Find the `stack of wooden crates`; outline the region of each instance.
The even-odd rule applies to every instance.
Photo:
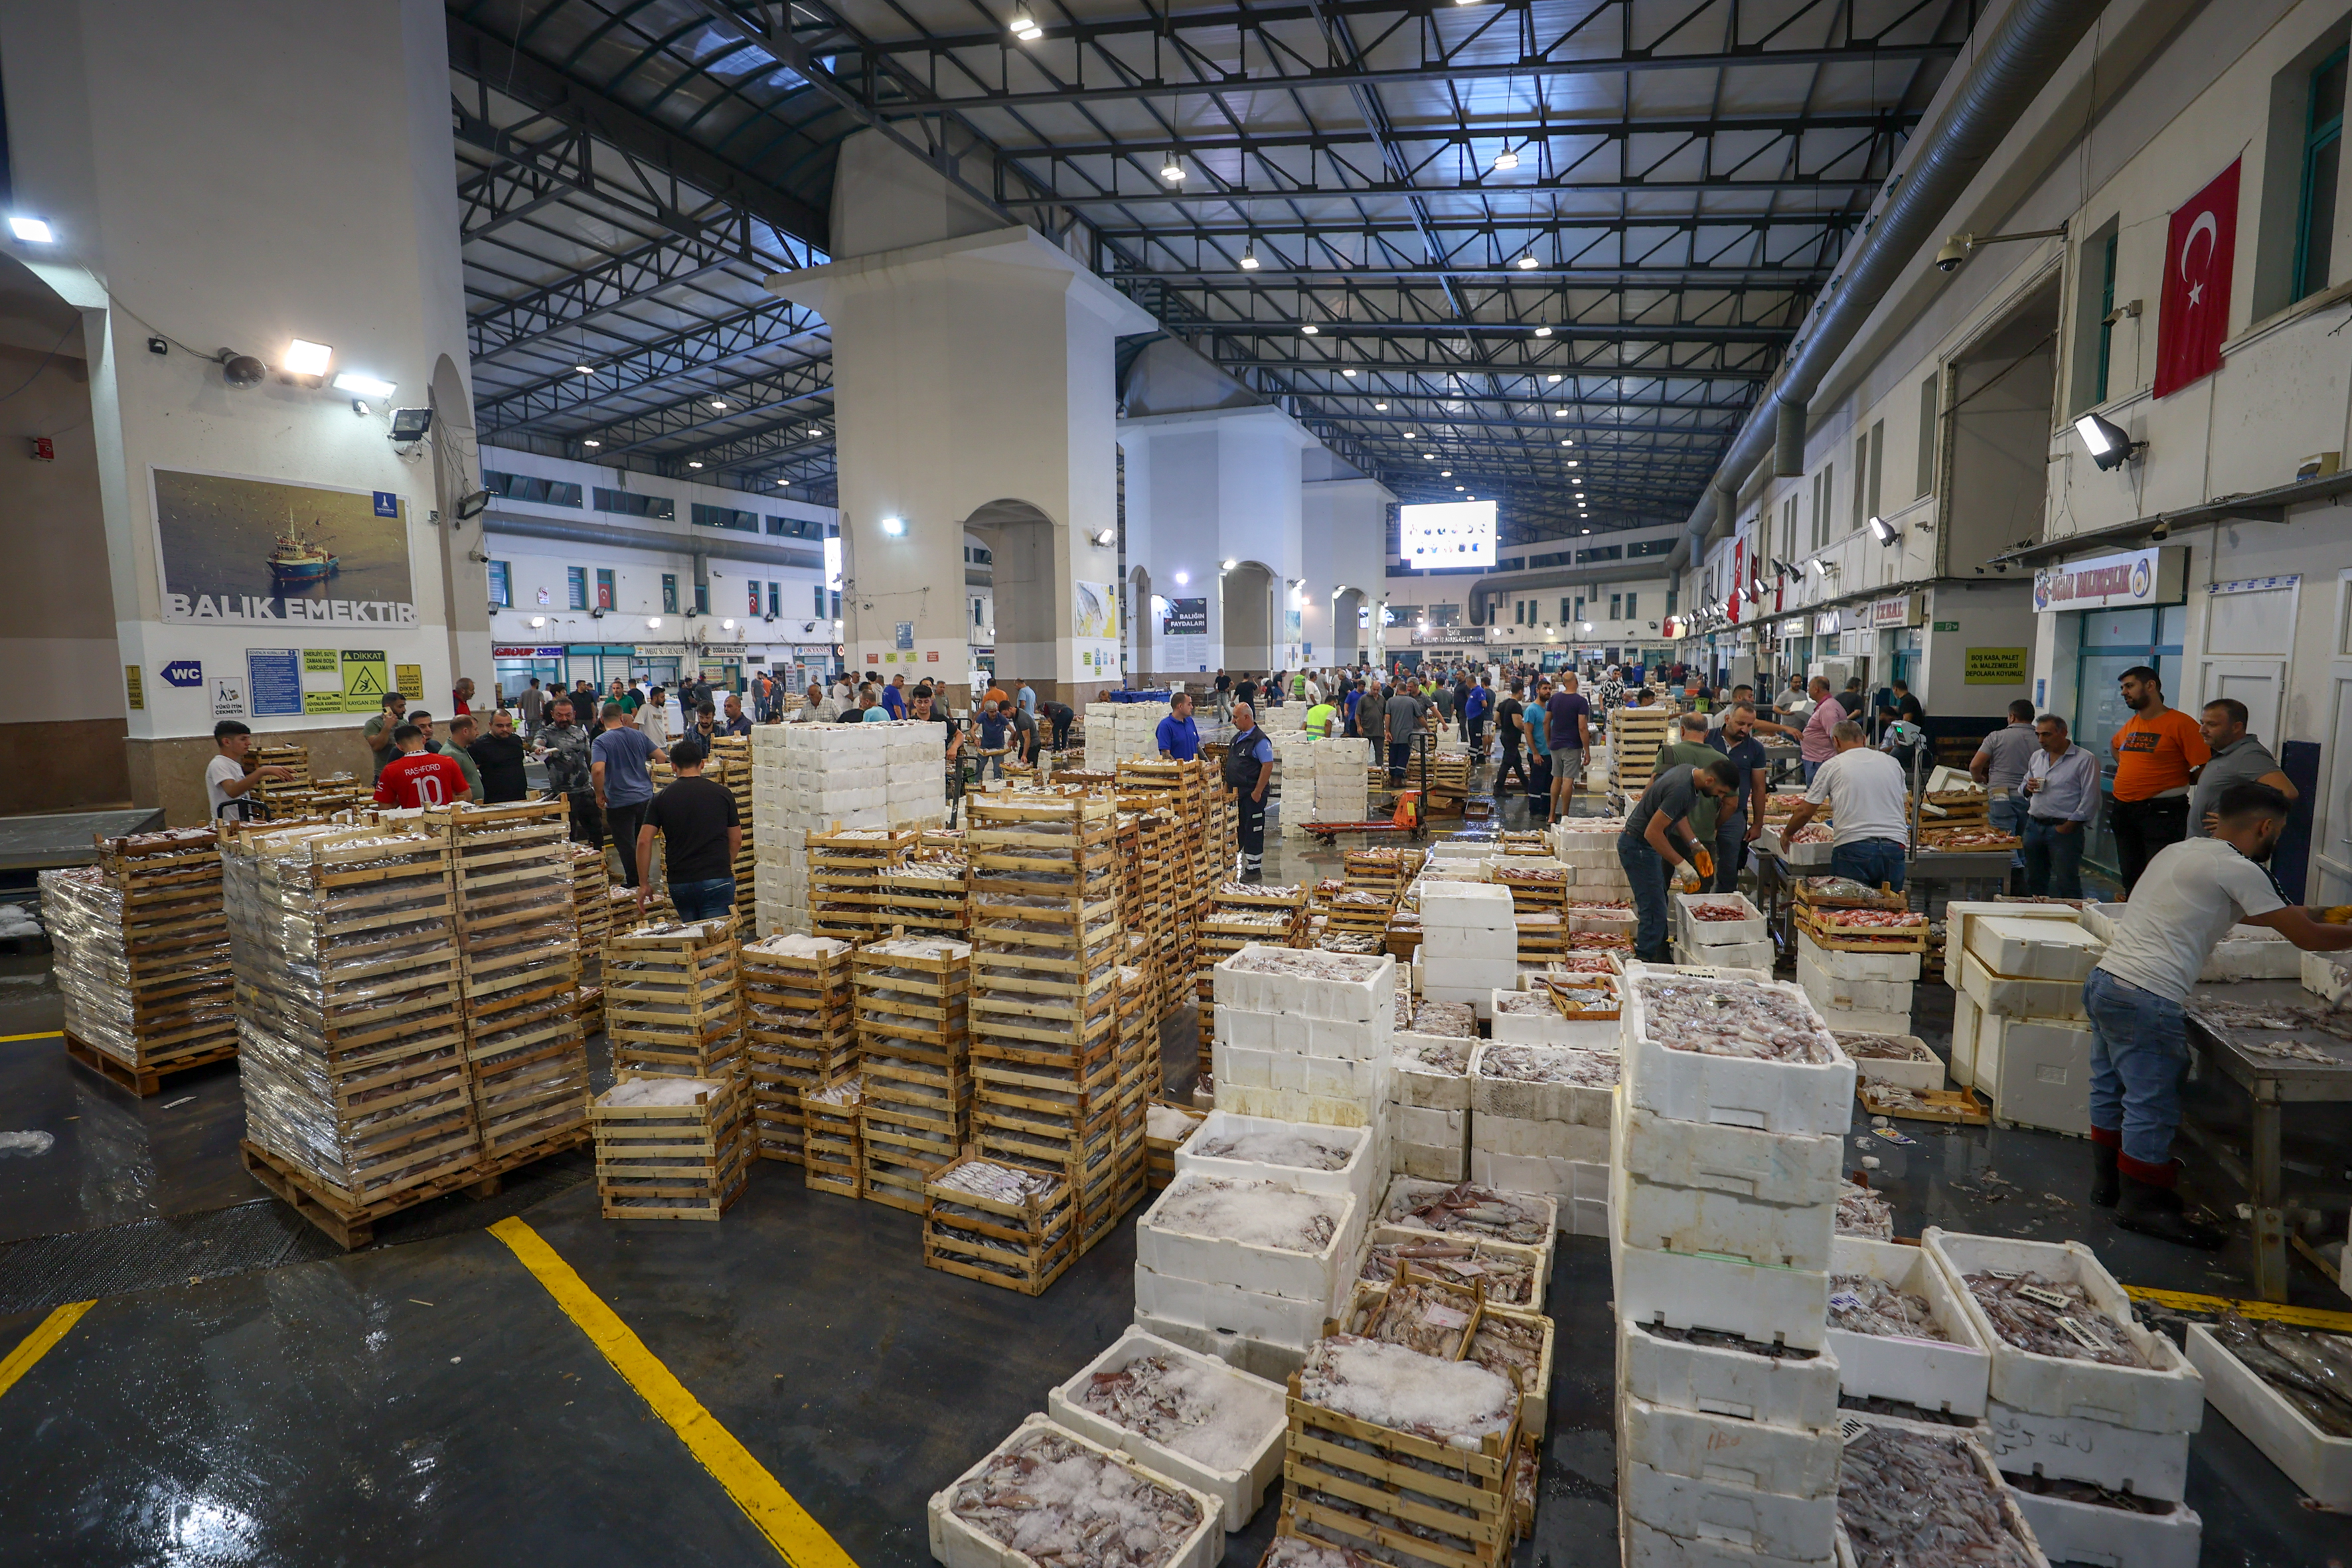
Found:
[[[863,1197],[912,1213],[923,1213],[926,1180],[932,1170],[957,1154],[969,1131],[972,1089],[968,1010],[971,945],[941,938],[897,935],[862,946],[853,956],[853,994],[863,1088],[858,1113]]]
[[[716,1210],[722,1210],[740,1194],[750,1163],[752,1119],[736,925],[732,916],[692,922],[654,923],[607,936],[603,954],[605,1029],[617,1081],[637,1073],[701,1079],[725,1086],[707,1102],[715,1132],[714,1156],[705,1179]],[[631,1190],[626,1181],[608,1181],[606,1121],[598,1118],[599,1192],[606,1198],[606,1217],[642,1217],[648,1210],[614,1202]],[[614,1176],[636,1175],[615,1166]]]
[[[762,1158],[802,1165],[806,1152],[802,1094],[829,1085],[856,1071],[857,1055],[852,997],[850,944],[839,939],[779,934],[743,944],[741,958],[756,1152]]]

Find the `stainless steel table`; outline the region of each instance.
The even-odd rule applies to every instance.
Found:
[[[2313,1030],[2256,1032],[2246,1038],[2301,1040],[2336,1058],[2336,1066],[2263,1054],[2199,1016],[2196,1005],[2203,1001],[2275,1002],[2303,1006],[2320,1001],[2292,980],[2199,984],[2189,1001],[2188,1037],[2200,1071],[2210,1069],[2236,1086],[2249,1100],[2249,1123],[2242,1146],[2232,1130],[2219,1125],[2200,1110],[2218,1109],[2210,1099],[2190,1092],[2183,1097],[2182,1135],[2243,1192],[2252,1212],[2253,1256],[2252,1286],[2260,1300],[2283,1302],[2288,1300],[2288,1251],[2294,1243],[2284,1217],[2290,1208],[2315,1207],[2340,1216],[2348,1205],[2347,1183],[2326,1179],[2326,1167],[2342,1171],[2349,1155],[2338,1148],[2313,1173],[2315,1184],[2289,1192],[2283,1142],[2285,1119],[2291,1109],[2306,1120],[2305,1107],[2352,1105],[2352,1041]],[[2342,1113],[2319,1112],[2339,1133],[2347,1122]]]
[[[93,839],[97,836],[118,837],[159,829],[165,825],[162,808],[134,808],[120,810],[44,814],[0,817],[0,871],[37,870],[95,864],[98,857]]]

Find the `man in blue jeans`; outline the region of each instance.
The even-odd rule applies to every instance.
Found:
[[[1891,756],[1869,747],[1860,724],[1846,719],[1831,731],[1835,752],[1814,773],[1802,799],[1791,814],[1783,833],[1790,843],[1825,803],[1831,806],[1834,835],[1830,874],[1901,891],[1906,884],[1909,805],[1908,784],[1903,769]]]
[[[2122,911],[2108,948],[2084,984],[2084,1005],[2092,1026],[2091,1140],[2095,1163],[2092,1202],[2115,1208],[2118,1226],[2177,1244],[2212,1250],[2225,1245],[2222,1233],[2190,1217],[2178,1192],[2171,1142],[2179,1122],[2181,1082],[2189,1062],[2183,1005],[2216,943],[2238,922],[2267,926],[2306,952],[2352,950],[2352,926],[2321,923],[2306,909],[2287,904],[2264,868],[2288,819],[2289,801],[2270,785],[2250,781],[2228,786],[2216,800],[2217,832],[2165,847],[2149,862]]]
[[[635,852],[639,865],[649,867],[655,834],[658,829],[665,840],[668,895],[680,921],[726,918],[735,903],[734,865],[743,835],[731,791],[701,774],[706,753],[698,742],[688,738],[670,746],[668,755],[677,778],[652,799],[638,835]],[[648,879],[638,887],[637,907],[642,920],[650,891]]]
[[[2100,770],[2096,756],[2071,741],[2065,721],[2053,713],[2040,720],[2034,728],[2039,744],[2029,759],[2026,775],[2014,800],[2022,800],[2028,811],[2022,825],[2021,852],[2025,869],[2024,889],[2028,896],[2080,899],[2083,895],[2080,869],[2088,822],[2100,802]]]
[[[1667,963],[1667,883],[1670,871],[1688,866],[1703,882],[1713,871],[1712,858],[1695,839],[1686,821],[1702,796],[1727,805],[1736,798],[1739,785],[1738,767],[1727,757],[1709,763],[1675,765],[1656,775],[1628,815],[1618,842],[1619,860],[1632,885],[1637,917],[1635,956],[1648,963]]]

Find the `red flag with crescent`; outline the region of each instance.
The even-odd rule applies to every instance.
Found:
[[[2158,322],[2158,360],[2152,392],[2159,399],[2213,373],[2221,366],[2229,318],[2242,160],[2234,163],[2171,215]]]

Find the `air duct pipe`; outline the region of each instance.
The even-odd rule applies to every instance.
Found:
[[[479,521],[484,532],[605,548],[624,548],[672,552],[695,558],[696,582],[707,584],[707,560],[713,548],[725,559],[740,563],[823,572],[825,560],[820,552],[792,549],[748,539],[719,541],[699,536],[646,529],[604,527],[494,512],[485,514]]]
[[[2105,8],[2105,0],[2014,0],[1934,126],[1925,133],[1881,212],[1824,289],[1766,400],[1751,411],[1727,451],[1720,471],[1727,476],[1744,476],[1776,447],[1782,430],[1781,409],[1796,410],[1800,437],[1799,468],[1801,472],[1802,412],[1837,359],[1920,247],[1937,237],[1948,212]],[[1712,488],[1695,507],[1684,542],[1668,560],[1669,572],[1680,572],[1696,558],[1716,517],[1717,494]]]

